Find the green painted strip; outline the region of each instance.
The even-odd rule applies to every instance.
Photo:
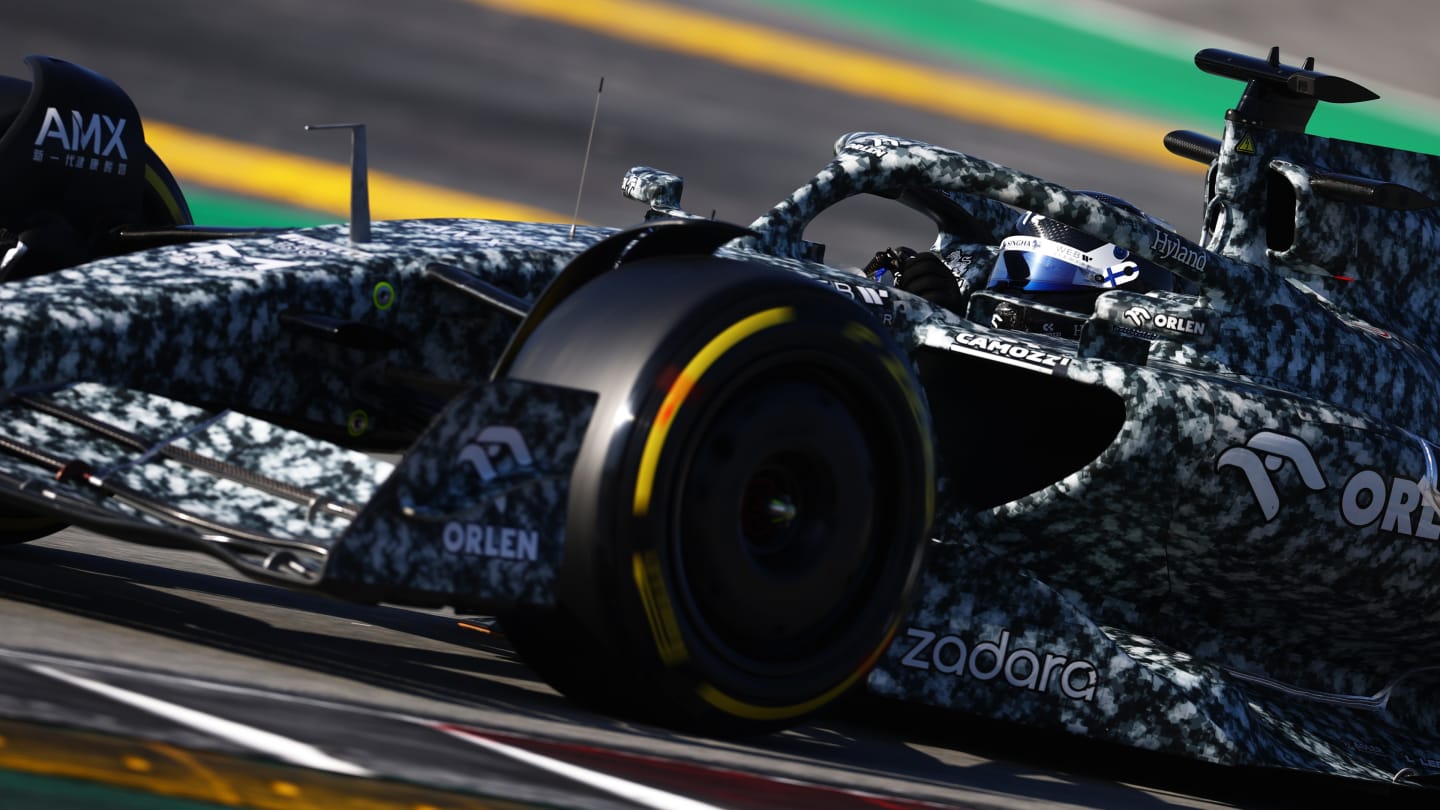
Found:
[[[160,796],[153,793],[122,788],[82,780],[0,771],[0,804],[7,810],[122,810],[216,810],[232,805]]]
[[[306,227],[334,222],[338,219],[333,216],[292,207],[201,189],[186,187],[184,193],[195,223],[205,225],[223,227]]]
[[[1175,120],[1175,127],[1218,133],[1224,112],[1238,102],[1241,83],[1201,73],[1192,61],[1195,51],[1217,44],[1176,30],[1148,30],[1125,21],[1097,20],[1094,8],[1054,3],[1040,5],[989,0],[817,0],[770,0],[771,4],[908,46],[926,54],[986,67],[1058,93]],[[1440,152],[1440,107],[1411,97],[1347,105],[1319,105],[1309,130],[1318,134],[1424,152]],[[1304,55],[1282,54],[1286,63],[1299,63]]]
[[[1010,0],[822,0],[771,0],[771,4],[850,28],[863,35],[884,37],[929,56],[976,66],[1060,96],[1094,105],[1097,118],[1105,115],[1104,107],[1160,118],[1178,127],[1218,134],[1224,112],[1238,101],[1241,84],[1202,73],[1193,65],[1193,52],[1215,44],[1182,29],[1152,29],[1132,19],[1098,20],[1094,7],[1014,2]],[[1425,152],[1440,152],[1440,105],[1410,97],[1350,105],[1320,105],[1309,129],[1319,134]],[[218,225],[313,225],[344,219],[295,207],[195,190],[187,184],[187,197],[197,222]],[[493,0],[470,1],[508,9],[512,3]],[[1285,54],[1287,62],[1300,61],[1297,56]],[[1136,144],[1137,150],[1157,144]]]

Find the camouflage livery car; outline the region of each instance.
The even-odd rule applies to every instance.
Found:
[[[0,270],[0,537],[18,543],[75,523],[131,541],[193,546],[258,579],[357,600],[458,608],[498,616],[520,655],[560,691],[593,707],[721,733],[791,724],[850,689],[1216,762],[1434,785],[1440,772],[1440,308],[1440,158],[1306,134],[1314,106],[1373,97],[1353,82],[1269,59],[1203,50],[1199,67],[1246,83],[1219,136],[1172,132],[1171,150],[1206,164],[1203,225],[1195,241],[1134,209],[940,146],[870,132],[843,136],[820,173],[745,228],[692,215],[680,206],[681,178],[650,168],[631,170],[622,188],[649,211],[628,230],[473,220],[368,222],[360,172],[350,226],[243,232],[194,226],[130,99],[107,79],[60,60],[36,57],[0,142],[0,187],[19,200]],[[916,208],[936,225],[927,253],[945,263],[946,306],[886,272],[829,266],[805,229],[825,208],[864,193]],[[1082,310],[996,281],[1011,249],[1048,261],[1111,259]],[[1059,223],[1105,248],[1062,248],[1016,234],[1017,221]],[[1141,289],[1122,283],[1143,263],[1169,280]],[[1016,328],[1028,319],[1071,323],[1061,332]],[[393,465],[363,451],[403,450]]]

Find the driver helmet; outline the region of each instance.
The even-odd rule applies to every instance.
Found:
[[[1014,235],[1002,239],[999,255],[986,286],[990,289],[1018,295],[1034,302],[1074,313],[1069,315],[1003,303],[995,309],[993,326],[1078,338],[1080,329],[1093,311],[1096,297],[1114,288],[1138,292],[1172,289],[1171,273],[1115,244],[1106,242],[1056,220],[1026,211],[1017,222]],[[1086,190],[1087,195],[1140,216],[1146,215],[1132,204],[1108,194]]]

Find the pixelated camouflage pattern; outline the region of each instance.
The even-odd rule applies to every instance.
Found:
[[[473,388],[455,400],[410,449],[386,484],[370,501],[333,552],[326,573],[327,587],[343,590],[359,586],[374,597],[414,602],[420,594],[431,594],[437,603],[494,610],[520,605],[552,606],[563,552],[570,473],[593,412],[595,393],[503,380]],[[520,444],[505,447],[494,430],[513,430]],[[533,541],[533,555],[525,549]]]
[[[466,382],[483,378],[515,323],[423,276],[424,266],[438,261],[471,271],[484,267],[488,281],[523,299],[531,300],[568,259],[599,237],[594,229],[579,228],[573,241],[562,226],[443,220],[374,224],[374,242],[351,245],[341,225],[241,240],[221,240],[129,254],[0,288],[0,351],[7,360],[0,372],[0,388],[77,380],[101,381],[196,402],[216,402],[258,413],[275,413],[345,435],[356,409],[365,411],[367,432],[387,429],[384,404],[364,399],[356,380],[388,368],[435,379]],[[393,338],[399,347],[383,352],[352,348],[282,324],[279,316],[290,310],[370,327]],[[65,342],[52,338],[57,328],[66,331]]]
[[[1207,657],[1095,619],[1096,608],[1071,591],[1058,590],[977,545],[954,544],[941,552],[969,571],[961,590],[944,577],[950,566],[929,566],[921,587],[921,608],[912,612],[897,639],[868,680],[868,689],[878,694],[1224,764],[1292,768],[1388,782],[1406,768],[1418,773],[1434,772],[1437,762],[1432,709],[1400,704],[1423,703],[1435,695],[1434,678],[1400,682],[1388,700],[1366,705],[1347,705],[1288,695],[1283,691],[1243,680]],[[1042,679],[1047,663],[1077,664],[1067,691],[1059,681],[1066,671],[1057,665]],[[1141,614],[1128,611],[1134,625],[1143,623]],[[1111,616],[1128,612],[1108,605]]]
[[[1128,744],[1223,762],[1239,762],[1247,739],[1242,698],[1210,666],[1156,651],[1147,657],[1143,638],[1122,647],[1116,625],[1097,623],[1092,617],[1093,606],[1073,592],[1054,589],[1020,567],[974,543],[948,543],[936,553],[938,565],[926,566],[917,603],[887,654],[870,676],[867,687],[876,693]],[[1112,617],[1140,618],[1133,610],[1108,604]],[[968,571],[960,589],[949,578],[958,563]]]
[[[34,390],[79,379],[106,386],[75,405],[90,415],[116,419],[122,428],[221,458],[248,471],[340,494],[339,499],[360,507],[370,500],[381,473],[353,467],[354,454],[260,419],[226,412],[196,431],[192,422],[213,417],[184,402],[219,403],[289,424],[361,442],[386,431],[413,439],[435,413],[405,413],[410,391],[399,391],[400,411],[369,393],[388,367],[419,381],[413,399],[435,398],[485,379],[517,322],[424,277],[425,267],[436,261],[476,273],[523,300],[532,300],[573,256],[608,230],[550,225],[439,220],[375,224],[374,241],[354,246],[339,226],[182,245],[102,260],[71,270],[0,287],[0,379],[7,390]],[[161,499],[167,507],[284,545],[297,542],[321,561],[349,521],[159,458],[133,464],[134,453],[66,421],[12,406],[17,415],[9,438],[66,460],[79,460],[107,473],[108,480]],[[355,344],[286,322],[292,312],[366,328],[388,340]],[[117,500],[98,500],[151,531],[187,533],[183,526],[138,513]],[[54,474],[3,456],[0,465],[16,465],[17,480],[36,480]],[[583,423],[584,408],[554,417],[557,424]],[[418,573],[403,584],[417,591],[434,592]],[[329,486],[332,478],[370,482],[365,488]],[[549,516],[556,504],[549,499],[532,511]],[[188,538],[205,546],[205,532],[190,530]],[[93,490],[67,486],[93,501]],[[499,601],[512,601],[506,588]]]
[[[1440,659],[1440,594],[1433,573],[1440,562],[1434,476],[1438,368],[1430,293],[1417,280],[1432,249],[1434,210],[1398,211],[1304,196],[1282,212],[1297,223],[1293,244],[1278,252],[1267,244],[1265,205],[1273,174],[1302,187],[1301,160],[1322,171],[1373,176],[1433,194],[1435,158],[1287,133],[1235,131],[1231,125],[1207,210],[1206,249],[1150,222],[1012,170],[939,148],[884,136],[853,136],[825,172],[754,224],[758,243],[782,253],[797,229],[841,195],[921,184],[1035,210],[1114,242],[1170,269],[1193,294],[1108,292],[1073,349],[1039,335],[993,335],[986,319],[954,324],[942,315],[916,330],[922,348],[954,351],[984,335],[997,355],[1036,357],[1067,351],[1068,361],[1034,369],[1114,391],[1126,404],[1126,420],[1113,444],[1090,464],[1044,489],[987,511],[944,515],[910,628],[980,642],[1006,630],[1035,650],[1039,639],[1052,639],[1054,654],[1094,661],[1105,685],[1093,701],[1063,699],[1021,687],[902,665],[908,642],[903,633],[869,685],[887,694],[1219,761],[1286,766],[1386,780],[1403,768],[1432,773],[1440,740],[1436,710],[1416,700],[1337,709],[1337,701],[1393,692]],[[1324,483],[1306,482],[1301,460],[1267,450],[1261,435],[1285,436],[1320,473]],[[1242,138],[1258,155],[1235,152]]]
[[[338,504],[364,504],[391,471],[390,464],[230,411],[214,413],[155,395],[82,382],[36,396],[76,411],[116,429],[146,438],[144,451],[108,439],[92,429],[13,401],[3,404],[7,440],[38,448],[64,464],[83,464],[103,483],[159,497],[165,505],[239,534],[260,534],[273,541],[273,549],[288,548],[318,556],[349,524],[333,513],[253,485],[253,479],[222,476],[163,455],[166,449],[182,450]],[[132,520],[160,535],[183,536],[185,529],[76,479],[56,480],[56,469],[5,453],[0,456],[0,472],[32,491],[87,504],[93,512],[77,519]],[[191,529],[191,533],[216,535],[222,532]]]
[[[673,174],[649,167],[637,166],[628,170],[622,179],[621,190],[625,197],[648,205],[646,219],[669,218],[685,218],[698,219],[703,218],[684,210],[681,206],[681,197],[683,193],[683,178]]]
[[[1230,122],[1209,179],[1201,241],[1092,197],[950,149],[870,132],[842,137],[834,160],[720,253],[808,275],[867,309],[909,349],[941,357],[966,352],[1114,394],[1125,408],[1117,436],[1096,459],[1045,487],[990,509],[953,509],[939,518],[920,594],[896,641],[868,682],[878,693],[1215,761],[1296,768],[1368,778],[1440,770],[1440,720],[1431,670],[1440,654],[1440,545],[1435,298],[1427,257],[1436,255],[1434,209],[1394,210],[1324,197],[1310,181],[1325,174],[1364,175],[1440,198],[1436,158]],[[432,261],[459,267],[528,302],[575,256],[611,230],[444,219],[375,224],[373,242],[351,245],[340,226],[147,251],[0,288],[0,389],[92,380],[110,397],[137,397],[127,420],[175,435],[196,431],[207,418],[172,401],[216,403],[339,436],[417,435],[435,413],[441,416],[375,494],[352,492],[366,508],[344,534],[317,532],[276,513],[246,524],[283,537],[317,537],[330,554],[327,584],[355,595],[469,604],[548,604],[562,550],[564,476],[588,415],[588,393],[480,384],[515,328],[515,319],[425,278]],[[1018,207],[1058,219],[1169,269],[1179,281],[1174,292],[1102,294],[1078,342],[995,329],[982,288]],[[824,249],[803,239],[806,225],[823,210],[859,192],[893,195],[915,187],[941,192],[969,224],[934,241],[972,305],[952,313],[874,279],[814,262]],[[229,488],[207,502],[183,474],[124,468],[125,457],[49,417],[25,415],[25,439],[119,470],[150,490],[181,482],[184,504],[241,522]],[[460,455],[495,425],[517,428],[535,462],[511,468],[499,451],[490,478]],[[652,206],[651,215],[681,217],[679,177],[643,167],[627,175],[625,193]],[[245,463],[271,469],[296,460],[261,431],[245,442]],[[443,390],[469,390],[446,410],[407,412],[402,401]],[[329,318],[387,339],[353,342],[302,325]],[[220,449],[229,433],[260,429],[248,423],[194,434]],[[536,531],[533,559],[517,552],[517,537],[485,529]],[[1005,645],[961,665],[958,651]],[[397,389],[392,371],[429,382]],[[328,463],[305,480],[329,481]],[[941,498],[958,494],[942,476]]]

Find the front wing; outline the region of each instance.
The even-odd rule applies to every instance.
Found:
[[[591,393],[514,381],[477,385],[450,404],[397,466],[230,410],[212,412],[152,394],[88,383],[13,395],[0,407],[5,433],[0,450],[0,507],[11,516],[42,515],[134,540],[193,547],[212,553],[252,576],[368,600],[497,608],[517,603],[549,605],[563,547],[569,474],[595,400]]]

